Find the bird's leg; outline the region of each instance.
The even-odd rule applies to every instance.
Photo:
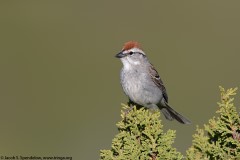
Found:
[[[128,113],[134,108],[135,104],[136,103],[132,102],[129,98],[129,100],[128,104],[130,108],[126,111]]]
[[[126,122],[126,117],[129,112],[134,108],[135,103],[133,102],[129,99],[128,105],[130,108],[125,111],[125,118],[124,118]]]

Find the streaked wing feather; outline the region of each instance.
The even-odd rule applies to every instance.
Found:
[[[163,95],[163,96],[166,102],[168,103],[168,96],[166,91],[166,87],[165,89],[163,82],[160,77],[158,73],[155,69],[152,64],[151,64],[149,68],[149,73],[153,81],[157,86],[161,91],[162,89]]]

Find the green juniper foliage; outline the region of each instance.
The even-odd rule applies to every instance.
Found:
[[[124,105],[121,115],[122,119],[117,125],[119,132],[112,141],[112,145],[111,150],[101,150],[100,157],[104,160],[155,160],[159,159],[174,160],[180,160],[184,158],[181,153],[176,151],[176,149],[171,146],[173,144],[175,136],[175,131],[169,129],[165,134],[163,131],[163,126],[160,119],[159,120],[160,114],[159,112],[150,112],[144,108],[138,109],[135,107],[127,113],[125,112],[129,110],[128,106]]]
[[[119,132],[113,140],[111,150],[101,150],[100,156],[102,160],[168,160],[179,160],[183,159],[183,155],[175,150],[171,145],[173,144],[175,136],[175,131],[169,129],[165,134],[163,131],[163,127],[159,118],[161,113],[157,112],[150,112],[142,108],[137,110],[135,106],[131,111],[126,114],[126,112],[122,110],[122,120],[117,125]],[[210,119],[208,124],[204,125],[204,129],[197,128],[197,133],[193,135],[193,144],[187,151],[186,160],[240,160],[240,117],[233,103],[234,98],[231,97],[236,94],[237,88],[225,90],[224,88],[220,87],[221,96],[221,100],[218,104],[219,108],[217,111],[218,116]],[[128,106],[123,107],[126,111],[130,110]]]
[[[187,152],[187,159],[190,160],[220,160],[240,160],[240,120],[239,115],[236,110],[236,108],[233,103],[234,98],[231,97],[236,94],[237,88],[225,90],[224,88],[220,87],[221,97],[221,102],[217,104],[220,106],[216,113],[220,115],[216,119],[216,116],[209,120],[209,124],[204,125],[204,130],[197,127],[197,133],[193,135],[194,140],[192,145]]]

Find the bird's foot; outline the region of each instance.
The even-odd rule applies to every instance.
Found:
[[[126,115],[134,108],[134,104],[130,103],[129,104],[129,110],[128,108],[125,112],[125,116]]]
[[[126,121],[128,113],[131,111],[133,110],[131,109],[133,109],[135,105],[132,103],[130,102],[128,103],[129,107],[126,111],[125,109],[124,116],[124,120]]]

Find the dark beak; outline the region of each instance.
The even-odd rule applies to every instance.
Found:
[[[127,55],[123,54],[123,52],[121,52],[115,55],[116,58],[122,58],[126,56]]]

